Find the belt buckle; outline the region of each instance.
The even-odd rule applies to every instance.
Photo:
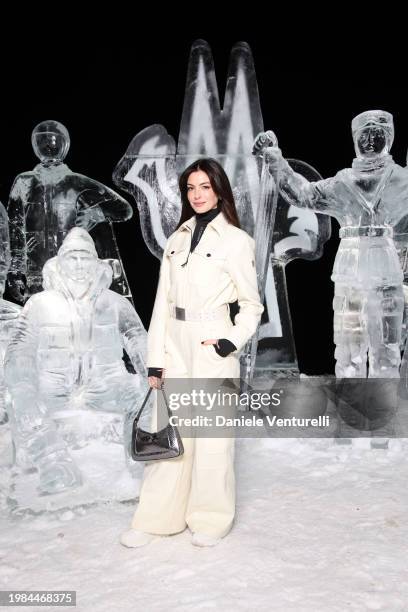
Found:
[[[175,311],[176,319],[185,321],[186,319],[186,315],[185,310],[186,309],[175,306]]]

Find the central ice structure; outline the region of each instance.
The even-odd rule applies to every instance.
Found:
[[[46,263],[43,270],[44,290],[31,297],[24,306],[5,356],[5,380],[12,397],[10,423],[18,463],[27,468],[37,468],[39,473],[39,490],[43,493],[53,493],[79,487],[84,480],[80,464],[73,459],[73,451],[82,447],[91,440],[124,443],[128,452],[130,427],[128,422],[146,392],[145,376],[146,331],[128,299],[109,289],[112,279],[112,270],[110,264],[98,258],[93,240],[85,230],[75,227],[66,236],[56,256]],[[103,428],[104,415],[120,413],[121,417],[119,431],[113,432],[111,427]],[[112,474],[105,445],[97,466],[105,478]],[[127,373],[122,357],[124,348],[137,374]]]
[[[181,211],[181,202],[178,190],[178,176],[190,163],[201,157],[213,157],[222,165],[231,182],[242,228],[251,235],[261,239],[267,247],[256,254],[266,260],[259,261],[259,284],[264,286],[265,310],[254,342],[244,349],[241,364],[242,380],[249,380],[256,364],[248,357],[255,352],[257,373],[268,380],[279,371],[287,375],[298,374],[298,370],[286,289],[285,267],[288,262],[297,257],[313,259],[321,255],[323,243],[330,237],[330,219],[323,215],[316,215],[309,210],[299,210],[279,200],[276,210],[276,222],[260,208],[262,164],[251,153],[254,137],[264,127],[253,58],[249,46],[244,42],[238,43],[232,48],[223,106],[220,100],[212,54],[209,46],[203,39],[193,42],[188,69],[183,110],[177,143],[162,125],[152,125],[135,136],[114,171],[113,181],[122,189],[132,194],[138,206],[142,234],[147,246],[153,255],[161,259],[165,242],[177,225]],[[296,170],[312,181],[321,177],[312,167],[297,160],[290,160]]]

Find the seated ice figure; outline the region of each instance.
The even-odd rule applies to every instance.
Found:
[[[64,411],[77,412],[79,417],[92,411],[118,412],[123,415],[125,438],[130,430],[128,421],[146,391],[143,381],[146,375],[144,360],[147,333],[128,299],[109,289],[113,273],[109,264],[98,258],[93,240],[83,228],[73,228],[66,236],[56,256],[46,263],[43,270],[44,290],[32,296],[23,308],[5,355],[5,379],[12,398],[10,421],[17,458],[21,463],[38,469],[40,482],[39,489],[41,493],[53,493],[82,484],[81,467],[74,462],[68,440],[61,433],[58,422]],[[127,373],[122,357],[124,348],[136,370],[136,375]],[[126,451],[130,440],[124,439]]]

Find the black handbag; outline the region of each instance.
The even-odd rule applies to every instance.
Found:
[[[145,407],[152,391],[154,387],[150,387],[141,407],[136,416],[133,423],[132,434],[131,452],[132,458],[136,461],[147,461],[168,459],[178,457],[184,453],[184,448],[177,428],[169,422],[166,427],[157,432],[146,432],[138,426],[138,422]],[[162,392],[169,418],[172,416],[163,387],[158,390]]]

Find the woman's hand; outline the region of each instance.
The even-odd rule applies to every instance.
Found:
[[[211,345],[211,344],[215,345],[214,349],[218,355],[222,357],[226,357],[238,348],[230,341],[226,339],[222,338],[223,339],[211,339],[200,342],[204,345]]]
[[[163,368],[162,372],[162,376],[161,377],[153,376],[149,376],[148,379],[149,386],[153,388],[160,389],[162,388],[164,380],[165,375],[165,371]]]

